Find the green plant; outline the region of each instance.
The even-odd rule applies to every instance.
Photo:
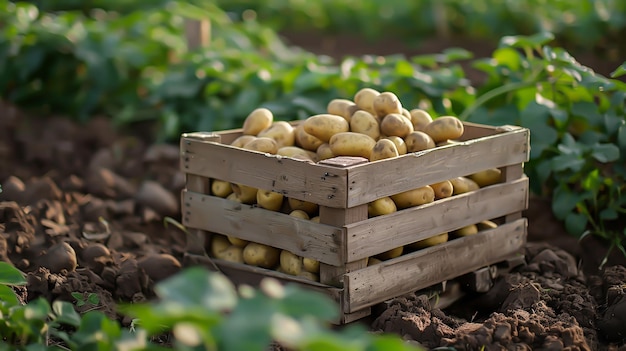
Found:
[[[98,306],[100,302],[99,296],[97,294],[93,293],[88,293],[85,297],[85,293],[77,292],[72,292],[71,295],[76,301],[76,306],[80,307],[83,306],[87,305]]]

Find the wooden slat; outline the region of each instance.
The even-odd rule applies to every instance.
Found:
[[[212,196],[204,195],[188,191],[183,191],[183,200],[188,206],[188,211],[184,213],[183,224],[189,228],[194,228],[236,237],[241,239],[253,241],[279,248],[288,250],[300,256],[313,258],[325,263],[338,266],[344,262],[342,247],[344,234],[343,229],[298,218],[284,214]]]
[[[492,185],[469,193],[461,194],[420,206],[403,210],[390,214],[347,225],[346,230],[347,260],[351,261],[370,256],[448,231],[454,230],[467,225],[521,211],[527,206],[528,188],[528,178],[525,177],[512,182]]]
[[[525,245],[527,220],[523,218],[514,222],[505,224],[497,228],[479,232],[478,234],[452,240],[444,244],[421,250],[359,270],[347,273],[344,282],[344,291],[349,313],[384,301],[390,298],[425,288],[439,282],[457,277],[485,266],[497,263],[517,253]]]
[[[501,181],[506,182],[512,181],[520,178],[524,176],[523,164],[517,164],[501,168]],[[528,209],[528,197],[527,197],[525,205],[523,209],[517,212],[512,213],[508,214],[504,217],[505,222],[511,222],[520,218],[524,215],[522,211]]]
[[[348,201],[347,208],[370,202],[382,197],[391,195],[459,176],[464,176],[484,169],[501,167],[526,162],[529,156],[528,129],[520,129],[509,132],[495,135],[409,154],[398,157],[355,166],[348,169]]]

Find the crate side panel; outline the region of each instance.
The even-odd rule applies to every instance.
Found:
[[[515,181],[493,185],[471,192],[454,196],[417,207],[402,210],[388,215],[372,218],[346,226],[346,260],[351,261],[370,256],[445,232],[457,229],[464,226],[522,211],[526,209],[529,183],[527,176]]]
[[[213,142],[205,142],[188,139],[183,142],[182,168],[184,172],[210,178],[219,179],[281,193],[286,196],[332,207],[345,207],[347,195],[347,170],[339,168],[313,164],[306,161],[255,152]]]
[[[232,236],[242,239],[256,242],[291,251],[299,256],[312,258],[331,265],[339,265],[344,261],[343,246],[343,229],[336,227],[304,220],[285,214],[271,211],[212,196],[205,195],[188,191],[183,191],[183,224],[188,227]]]
[[[435,148],[405,155],[398,157],[355,166],[348,169],[348,208],[370,202],[382,197],[391,195],[459,176],[465,176],[489,168],[498,168],[514,164],[520,164],[527,161],[529,154],[528,129],[520,129],[509,132]]]
[[[344,282],[348,312],[355,311],[398,296],[428,287],[439,282],[454,278],[488,265],[497,263],[518,253],[523,247],[526,241],[527,220],[523,218],[516,221],[474,235],[456,239],[446,243],[418,251],[356,271],[347,273]]]

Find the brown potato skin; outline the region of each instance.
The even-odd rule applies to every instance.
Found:
[[[317,138],[323,142],[328,143],[333,135],[342,132],[347,132],[351,129],[349,123],[341,116],[329,114],[319,114],[307,118],[303,123],[303,127],[305,132]]]
[[[446,198],[452,196],[453,192],[453,188],[452,184],[449,180],[447,180],[433,184],[429,186],[434,190],[435,194],[435,198],[436,200]]]
[[[464,128],[463,124],[457,117],[451,116],[443,116],[433,120],[433,121],[426,125],[423,129],[424,132],[431,136],[435,143],[439,143],[449,139],[456,139],[462,136],[464,132]]]
[[[397,194],[392,195],[390,196],[396,205],[398,210],[414,207],[429,203],[435,201],[435,193],[433,189],[429,186],[422,187],[410,190]]]
[[[271,111],[266,108],[257,108],[248,115],[244,121],[242,130],[244,135],[252,135],[256,136],[258,134],[263,130],[270,127],[273,122],[273,115]]]
[[[427,134],[423,132],[419,131],[414,131],[407,135],[404,139],[407,146],[407,152],[416,152],[434,148],[436,146],[432,138]]]
[[[397,114],[402,115],[402,105],[398,97],[394,93],[390,92],[383,92],[374,98],[373,105],[374,110],[377,116],[383,117],[389,114]]]
[[[370,161],[374,161],[391,158],[398,157],[399,155],[396,145],[392,140],[388,139],[381,139],[377,141],[372,149],[369,159]]]
[[[408,135],[414,131],[411,121],[406,118],[400,114],[392,113],[385,116],[380,123],[380,127],[381,133],[387,136],[397,136],[401,138],[405,138]]]
[[[381,93],[375,89],[367,88],[363,88],[358,91],[355,95],[353,99],[355,103],[359,108],[368,112],[376,116],[376,112],[373,105],[374,99]]]

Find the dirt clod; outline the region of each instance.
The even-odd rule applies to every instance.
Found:
[[[77,266],[77,259],[75,251],[67,242],[61,242],[50,247],[46,253],[37,260],[37,264],[48,269],[52,273],[56,274],[66,272],[71,272],[75,270]]]
[[[160,184],[154,181],[146,180],[141,185],[135,196],[136,201],[142,205],[154,209],[159,214],[163,216],[173,216],[177,214],[179,207],[178,201],[171,192],[166,189]]]

